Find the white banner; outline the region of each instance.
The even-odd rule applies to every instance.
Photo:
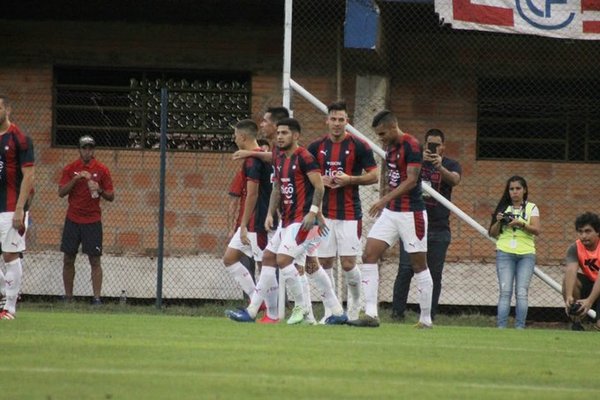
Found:
[[[569,39],[600,40],[600,0],[435,0],[435,11],[439,14],[440,22],[451,24],[454,29],[479,30],[508,33],[527,34]]]

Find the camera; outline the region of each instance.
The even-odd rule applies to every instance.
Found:
[[[437,149],[440,145],[441,144],[437,143],[428,142],[427,145],[427,149],[432,153],[437,153]]]
[[[508,224],[509,223],[514,220],[515,216],[511,213],[502,213],[502,220],[501,218],[502,223]]]
[[[581,304],[580,304],[576,302],[574,303],[572,303],[569,308],[569,315],[574,316],[575,316],[579,315]]]

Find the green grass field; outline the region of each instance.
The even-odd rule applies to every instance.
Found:
[[[600,353],[597,333],[534,329],[522,331],[477,327],[437,326],[432,330],[416,330],[407,324],[384,324],[378,329],[363,329],[344,326],[268,326],[234,323],[223,317],[175,316],[157,313],[77,312],[55,308],[44,310],[24,308],[18,314],[18,320],[0,322],[2,342],[0,399],[36,399],[49,400],[72,399],[339,399],[558,399],[596,398],[600,394],[596,373]]]

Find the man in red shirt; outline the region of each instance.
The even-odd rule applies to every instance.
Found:
[[[598,273],[600,269],[600,218],[596,213],[587,212],[577,217],[575,223],[578,239],[567,249],[565,274],[563,284],[563,295],[565,302],[565,309],[567,314],[573,321],[572,330],[585,330],[581,324],[581,318],[585,316],[590,309],[594,309],[596,313],[596,322],[593,326],[596,330],[600,330],[600,323],[598,319],[600,311],[600,283],[598,279]]]
[[[62,238],[61,250],[64,254],[63,271],[63,279],[65,290],[65,300],[70,301],[73,295],[73,285],[75,273],[75,262],[78,249],[80,244],[82,245],[82,252],[88,255],[91,268],[91,278],[94,298],[92,304],[97,305],[101,304],[102,271],[101,266],[102,244],[102,228],[100,202],[101,198],[112,202],[114,198],[113,184],[109,169],[94,158],[95,142],[91,136],[86,135],[79,138],[79,148],[80,158],[67,166],[63,170],[58,193],[61,198],[68,195],[68,206]]]
[[[5,269],[4,273],[0,268],[0,290],[3,304],[0,313],[0,320],[11,320],[15,318],[17,298],[20,290],[22,274],[22,267],[20,256],[26,247],[26,231],[28,218],[29,198],[33,192],[34,182],[34,150],[31,138],[23,134],[17,126],[9,121],[11,106],[7,96],[0,94],[0,240]]]

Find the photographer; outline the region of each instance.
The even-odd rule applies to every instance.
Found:
[[[427,242],[428,240],[427,263],[433,282],[431,316],[433,320],[438,312],[438,304],[442,287],[442,275],[447,251],[451,241],[451,235],[449,217],[451,212],[423,190],[423,196],[427,212],[428,221]],[[423,163],[421,171],[421,176],[423,184],[431,186],[445,198],[451,200],[453,187],[459,184],[461,179],[462,169],[458,161],[445,156],[445,133],[438,129],[429,129],[425,135],[425,144],[423,154]],[[401,247],[398,273],[394,283],[392,310],[392,319],[403,320],[412,279],[414,274],[408,253]]]
[[[580,319],[585,316],[589,310],[593,308],[597,315],[596,322],[593,326],[596,330],[600,330],[600,322],[598,318],[600,310],[600,284],[597,279],[598,275],[600,255],[600,218],[596,213],[587,212],[578,216],[575,221],[575,226],[578,238],[567,250],[565,274],[563,284],[563,295],[565,302],[565,310],[573,322],[571,329],[578,331],[584,330]]]
[[[489,235],[497,239],[496,246],[496,267],[499,284],[499,298],[497,316],[497,328],[507,328],[507,326],[514,283],[516,286],[515,292],[516,302],[516,315],[515,328],[524,330],[528,308],[528,291],[535,264],[535,237],[541,233],[539,210],[535,204],[528,201],[528,188],[525,179],[519,176],[513,176],[507,180],[503,195],[495,209],[489,229]]]

